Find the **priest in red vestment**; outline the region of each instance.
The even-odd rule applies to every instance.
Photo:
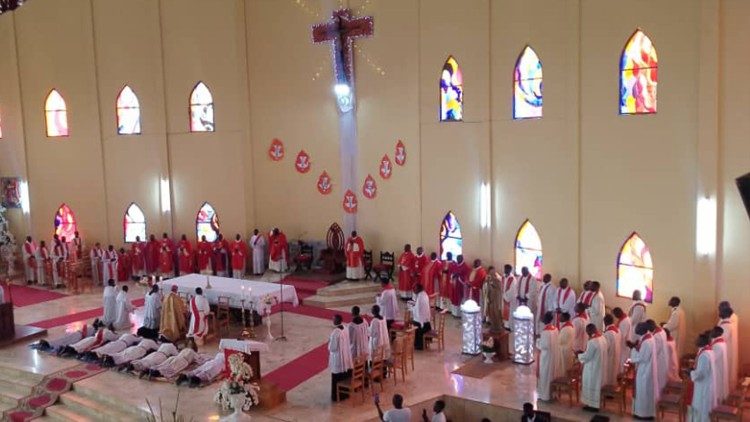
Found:
[[[160,243],[156,240],[155,235],[151,234],[146,247],[146,267],[149,275],[155,275],[158,271],[160,263],[160,254],[161,250]]]
[[[504,268],[504,274],[501,278],[501,284],[503,289],[502,314],[503,323],[506,328],[510,328],[510,320],[511,302],[505,298],[509,296],[509,292],[515,282],[515,277],[513,273],[513,269],[511,265],[505,263]]]
[[[269,269],[278,273],[283,273],[287,271],[288,265],[288,255],[289,253],[287,240],[285,234],[277,228],[274,228],[269,237]]]
[[[429,260],[423,267],[420,275],[421,283],[425,291],[431,299],[435,297],[440,286],[442,263],[437,258],[437,253],[432,252]]]
[[[468,284],[470,291],[470,298],[476,302],[481,305],[480,301],[481,299],[481,294],[483,285],[487,277],[487,273],[480,259],[475,259],[473,266],[468,278]]]
[[[162,247],[160,257],[160,274],[163,279],[170,278],[174,276],[173,260],[173,255],[171,250],[167,244],[163,244]]]
[[[413,277],[415,260],[415,256],[412,252],[410,243],[404,246],[404,251],[398,259],[398,268],[399,272],[398,274],[399,288],[398,288],[400,297],[405,300],[411,298],[413,290]]]
[[[246,254],[241,246],[234,245],[232,251],[231,257],[232,265],[232,278],[242,279],[244,275],[245,264],[246,260]]]
[[[193,272],[193,257],[191,251],[184,245],[180,244],[178,251],[178,265],[179,275],[184,275],[189,274]]]
[[[230,252],[228,242],[224,239],[222,234],[220,233],[214,242],[212,251],[214,271],[217,276],[223,277],[227,276],[228,261],[229,253]]]
[[[179,253],[179,247],[183,247],[188,253],[192,255],[193,251],[193,247],[191,243],[187,238],[186,234],[182,234],[181,237],[180,241],[178,243],[178,255]]]
[[[439,291],[438,306],[442,309],[449,309],[451,304],[450,300],[452,289],[451,271],[455,263],[453,260],[453,256],[451,252],[446,252],[445,254],[446,258],[441,262],[441,274]]]
[[[347,241],[345,249],[346,259],[346,276],[347,280],[359,280],[365,277],[363,260],[364,250],[364,241],[358,234],[356,231],[352,231],[351,236]]]
[[[428,263],[429,259],[425,253],[423,248],[421,246],[417,248],[414,261],[414,266],[413,279],[415,283],[421,279],[422,270],[426,265]]]
[[[247,244],[242,239],[241,234],[237,233],[234,240],[231,245],[231,249],[233,252],[236,248],[240,249],[245,260],[242,265],[240,269],[240,275],[238,276],[235,275],[234,278],[243,278],[246,273],[247,262],[247,258],[249,254],[249,248]],[[235,271],[234,264],[233,265],[233,271]]]
[[[472,270],[468,263],[464,259],[463,255],[458,255],[456,264],[453,271],[453,279],[454,281],[451,299],[451,311],[453,315],[458,317],[461,315],[460,311],[460,307],[464,300],[465,294],[468,293],[468,284],[469,276]]]
[[[200,274],[208,275],[212,274],[210,265],[212,253],[212,246],[207,240],[205,235],[203,235],[198,243],[197,248],[197,269]]]
[[[130,254],[126,252],[125,248],[120,248],[118,253],[117,270],[117,281],[122,282],[129,281],[132,274],[132,260]]]
[[[141,241],[140,236],[136,236],[136,240],[131,246],[132,271],[133,275],[141,277],[146,275],[146,268],[145,253],[146,247],[145,243]]]

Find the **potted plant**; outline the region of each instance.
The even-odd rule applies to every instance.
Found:
[[[480,344],[481,350],[484,357],[484,363],[493,363],[493,358],[495,355],[495,345],[493,337],[489,337]]]

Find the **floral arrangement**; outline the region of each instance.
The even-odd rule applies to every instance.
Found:
[[[482,353],[494,353],[495,351],[495,345],[494,338],[492,337],[487,338],[489,339],[482,341],[480,345]]]
[[[0,256],[7,266],[7,275],[12,277],[15,273],[14,265],[16,258],[16,253],[17,247],[15,238],[9,228],[9,224],[5,214],[6,208],[0,205]]]
[[[248,411],[251,407],[259,404],[259,392],[260,388],[258,384],[251,381],[253,374],[253,370],[248,364],[244,362],[242,354],[237,353],[229,356],[230,377],[223,381],[221,386],[214,396],[214,402],[220,405],[223,410],[240,410],[235,408],[235,404],[243,411]],[[235,403],[231,398],[237,395],[242,395],[242,401]]]
[[[277,299],[274,295],[268,294],[261,299],[261,303],[263,304],[263,314],[265,315],[269,315],[271,311],[271,307],[279,302]]]

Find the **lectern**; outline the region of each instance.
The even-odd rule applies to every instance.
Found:
[[[5,340],[12,339],[15,334],[15,328],[13,312],[13,303],[2,303],[0,306],[0,341]]]

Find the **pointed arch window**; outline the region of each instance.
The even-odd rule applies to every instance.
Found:
[[[117,133],[120,135],[134,135],[141,134],[141,115],[139,102],[138,98],[132,89],[127,85],[122,88],[116,100],[117,116]]]
[[[197,239],[201,240],[202,236],[206,236],[207,241],[212,242],[217,238],[220,231],[219,219],[212,205],[205,201],[198,212],[196,219],[196,227]]]
[[[457,218],[451,210],[445,216],[442,222],[440,230],[440,253],[441,259],[446,259],[446,255],[449,251],[452,253],[454,260],[457,256],[462,254],[463,244],[463,239],[460,225]]]
[[[215,130],[214,123],[214,107],[212,95],[207,86],[201,81],[196,85],[191,94],[190,99],[190,132],[212,132]]]
[[[656,113],[657,106],[658,59],[656,50],[650,38],[641,30],[637,29],[629,39],[626,44],[621,55],[620,66],[620,114],[647,114]]]
[[[54,218],[54,224],[55,232],[60,238],[65,237],[67,241],[71,241],[74,237],[74,233],[78,230],[75,216],[71,208],[66,204],[64,203],[59,206]]]
[[[440,94],[441,98],[440,111],[440,121],[463,121],[463,88],[462,73],[458,64],[453,56],[449,56],[444,65],[442,70],[440,84]]]
[[[139,237],[143,241],[147,240],[146,233],[146,221],[145,216],[141,208],[135,203],[131,203],[124,214],[123,221],[123,228],[125,243],[131,243],[136,242],[136,237]]]
[[[515,269],[517,274],[520,274],[522,268],[527,267],[531,275],[537,279],[542,278],[542,273],[543,255],[541,239],[534,225],[527,219],[522,225],[518,231],[515,242]]]
[[[48,137],[65,137],[69,136],[69,132],[67,110],[66,102],[57,90],[53,88],[47,97],[45,103],[46,133]]]
[[[517,59],[514,71],[513,119],[517,119],[538,118],[542,117],[543,97],[543,79],[542,64],[537,54],[531,47],[527,45]]]
[[[640,290],[642,299],[650,304],[653,299],[653,281],[654,269],[652,257],[649,248],[637,232],[633,232],[626,240],[620,249],[617,260],[617,296],[631,298],[634,290]]]

